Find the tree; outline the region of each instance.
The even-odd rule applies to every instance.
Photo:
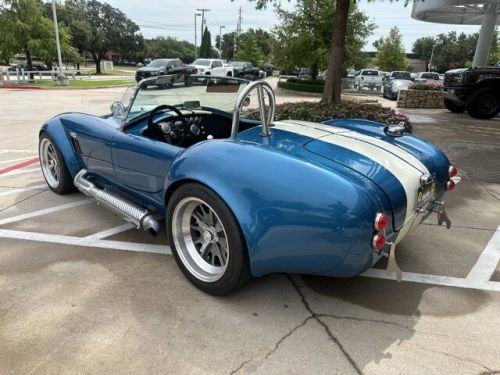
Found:
[[[392,27],[388,36],[384,38],[383,37],[378,40],[374,44],[378,51],[376,56],[375,63],[379,68],[385,71],[406,70],[408,66],[408,60],[406,56],[402,40],[402,35],[397,27]]]
[[[130,55],[142,50],[144,46],[144,41],[142,36],[139,32],[139,27],[122,12],[106,3],[101,3],[96,0],[68,0],[65,5],[67,11],[75,17],[69,17],[64,20],[73,26],[71,28],[78,29],[82,34],[78,42],[81,49],[90,52],[96,65],[96,73],[101,74],[100,63],[107,52],[112,52],[121,54]],[[75,20],[79,20],[80,24],[75,24]]]
[[[293,11],[284,11],[278,7],[277,11],[281,21],[280,25],[275,29],[276,39],[274,47],[274,60],[276,64],[288,70],[292,70],[296,67],[308,67],[314,79],[319,69],[323,69],[327,66],[328,62],[335,9],[331,0],[303,0],[298,2]],[[366,62],[366,57],[360,52],[374,27],[365,14],[354,5],[351,9],[349,16],[349,27],[347,32],[346,49],[346,56],[343,66],[343,71],[348,67]]]
[[[201,45],[200,46],[199,57],[204,58],[209,58],[213,57],[213,53],[211,41],[211,33],[209,32],[207,27],[206,26],[202,37]]]
[[[414,53],[418,54],[420,59],[427,61],[429,63],[431,53],[434,46],[434,52],[431,69],[435,70],[439,72],[444,72],[450,69],[468,66],[471,66],[475,51],[479,34],[477,33],[468,35],[463,33],[459,34],[453,31],[447,34],[440,34],[433,38],[431,37],[420,38],[415,41],[412,50]],[[500,56],[498,37],[494,34],[488,59],[488,64],[493,64],[499,60]]]
[[[180,41],[171,37],[157,37],[155,38],[145,40],[145,57],[152,58],[159,58],[164,57],[181,59],[183,62],[188,63],[194,61],[194,46],[192,43],[185,41]]]
[[[244,33],[241,38],[241,42],[235,56],[235,59],[240,60],[251,62],[255,66],[261,66],[264,61],[264,56],[261,49],[259,47],[255,35],[251,33]]]
[[[0,57],[4,60],[8,60],[17,53],[24,53],[30,70],[33,70],[33,58],[35,57],[43,61],[48,62],[50,66],[56,59],[56,47],[53,21],[44,15],[43,8],[40,2],[36,0],[5,0],[0,10],[0,46],[1,44]],[[65,28],[60,26],[60,36],[62,56],[67,61],[74,61],[78,59],[78,55],[74,48],[70,45],[70,38],[69,34]]]

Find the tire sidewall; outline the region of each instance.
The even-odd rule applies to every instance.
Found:
[[[204,185],[195,183],[186,183],[175,190],[170,199],[167,207],[166,222],[167,236],[171,250],[176,262],[183,273],[196,287],[207,293],[214,295],[225,295],[241,287],[249,279],[249,267],[248,254],[243,236],[240,227],[231,211],[220,196]],[[214,210],[221,221],[224,227],[227,237],[229,249],[229,255],[227,268],[223,276],[215,282],[205,282],[200,280],[189,271],[178,254],[173,238],[172,223],[173,214],[179,202],[188,197],[195,197],[204,201]]]
[[[467,101],[466,106],[467,111],[471,117],[479,119],[490,119],[496,116],[500,111],[500,94],[497,93],[494,88],[483,88],[474,93],[471,98]],[[480,110],[477,105],[479,100],[486,95],[493,95],[496,99],[497,104],[495,110],[490,112],[491,113],[486,113]]]
[[[52,138],[48,134],[44,133],[39,137],[39,155],[40,153],[40,146],[43,139],[47,139],[52,144],[57,156],[58,162],[60,166],[60,178],[58,186],[55,188],[50,185],[47,181],[42,169],[42,174],[46,182],[48,187],[54,192],[61,195],[67,194],[76,191],[71,175],[67,167],[66,163],[62,154],[59,148]],[[41,158],[41,155],[38,156]],[[40,163],[42,162],[40,159]]]

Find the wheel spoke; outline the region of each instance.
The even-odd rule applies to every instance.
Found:
[[[199,227],[204,230],[208,230],[209,228],[209,224],[208,226],[205,222],[197,213],[193,212],[193,214],[192,214],[195,219],[196,220]]]
[[[222,266],[224,266],[226,263],[226,254],[224,249],[221,244],[222,243],[217,243],[216,242],[215,247],[217,247],[219,257],[221,265]]]
[[[204,242],[201,247],[199,251],[201,257],[203,258],[205,255],[209,247],[210,243],[211,242]]]

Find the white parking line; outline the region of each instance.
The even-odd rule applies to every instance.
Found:
[[[467,276],[468,280],[481,282],[490,280],[490,279],[495,271],[497,265],[500,260],[500,226],[499,226],[483,251],[479,257],[476,263],[471,270]]]
[[[110,249],[139,252],[156,253],[170,255],[171,253],[169,246],[138,243],[103,240],[91,238],[85,238],[61,235],[48,234],[13,230],[0,229],[0,238],[7,238],[24,240],[68,245],[88,247],[92,247]]]
[[[23,214],[7,218],[0,220],[0,226],[3,225],[28,219],[52,213],[71,208],[77,207],[83,205],[88,204],[94,201],[93,199],[85,199],[83,200],[77,201],[66,204],[61,205]]]
[[[112,228],[93,234],[83,238],[88,239],[101,239],[106,238],[119,233],[135,228],[135,226],[130,223],[125,223],[125,224]]]
[[[14,150],[0,150],[0,154],[11,153],[38,153],[38,150],[24,150],[16,149]]]
[[[36,185],[31,187],[21,188],[14,188],[10,190],[2,192],[0,192],[0,196],[6,196],[28,191],[38,191],[47,190],[48,188],[46,184],[41,184],[43,185]]]
[[[418,283],[461,288],[476,289],[500,292],[500,282],[473,280],[466,278],[461,278],[418,273],[404,272],[402,274],[402,281]],[[385,270],[371,268],[360,276],[365,277],[390,280],[396,280],[396,276],[393,274],[388,275]]]
[[[28,169],[26,170],[24,169],[16,170],[3,174],[0,175],[0,178],[10,177],[11,176],[24,174],[37,172],[41,172],[41,170],[38,166],[37,168]]]

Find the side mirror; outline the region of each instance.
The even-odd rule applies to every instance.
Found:
[[[115,102],[111,104],[110,109],[113,116],[114,117],[120,119],[121,119],[125,118],[126,112],[125,106],[120,102]]]

